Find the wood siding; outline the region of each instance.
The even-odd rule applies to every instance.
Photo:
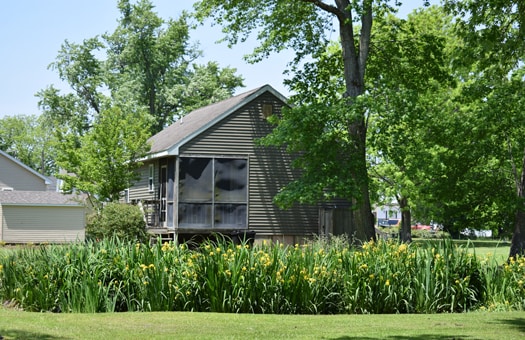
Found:
[[[140,176],[139,180],[129,189],[129,198],[131,201],[136,200],[152,200],[157,199],[158,188],[159,180],[158,175],[159,171],[158,160],[146,161],[144,163],[137,171],[138,176]],[[154,190],[152,191],[149,190],[149,167],[150,163],[154,165]]]
[[[318,231],[318,210],[316,206],[297,205],[288,210],[281,210],[271,201],[281,187],[291,182],[299,173],[290,169],[291,156],[281,149],[257,146],[254,140],[268,134],[273,129],[262,115],[262,104],[272,104],[273,114],[279,114],[283,103],[270,93],[266,93],[208,129],[180,148],[180,156],[205,155],[234,156],[247,157],[249,161],[249,189],[248,228],[263,236],[280,235],[310,236]]]
[[[77,241],[82,241],[85,237],[85,211],[84,207],[70,206],[34,206],[2,205],[0,208],[1,240],[8,243],[25,243],[32,242],[37,243],[46,242],[57,243]]]
[[[14,190],[27,191],[45,191],[47,188],[45,181],[29,171],[10,160],[0,155],[0,190],[3,188],[13,188]]]

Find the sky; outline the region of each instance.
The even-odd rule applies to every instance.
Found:
[[[62,44],[66,39],[70,42],[79,43],[86,39],[108,32],[113,32],[117,25],[117,21],[120,15],[116,6],[116,0],[92,0],[88,1],[72,0],[23,0],[11,1],[3,0],[0,15],[0,118],[21,114],[28,115],[39,114],[37,92],[52,85],[68,93],[68,86],[59,79],[57,72],[47,67],[55,60]],[[233,66],[244,79],[245,88],[237,91],[241,92],[267,84],[271,85],[285,96],[290,95],[282,83],[284,78],[282,73],[294,54],[290,51],[273,55],[258,64],[249,64],[243,60],[243,56],[251,51],[255,45],[255,40],[229,48],[224,43],[220,44],[216,43],[222,36],[219,26],[213,26],[210,21],[191,33],[191,41],[198,43],[205,56],[196,63],[203,64],[209,61],[217,61],[221,67]],[[151,0],[155,7],[154,11],[163,19],[178,18],[183,10],[191,10],[194,0]],[[400,15],[420,6],[423,1],[407,0]]]

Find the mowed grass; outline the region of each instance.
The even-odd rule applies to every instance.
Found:
[[[0,308],[0,334],[6,339],[505,339],[505,340],[525,338],[525,312],[480,312],[455,314],[361,315],[280,315],[200,313],[180,312],[156,313],[67,314],[32,313]]]
[[[525,312],[487,312],[424,314],[324,315],[281,315],[171,312],[82,314],[78,313],[37,313],[25,312],[0,306],[0,334],[5,339],[186,339],[503,339],[507,340],[525,338]],[[509,252],[509,246],[482,245],[476,244],[475,254],[482,257],[488,254],[504,262]]]

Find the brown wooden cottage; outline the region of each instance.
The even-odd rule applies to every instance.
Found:
[[[246,232],[257,239],[271,239],[289,243],[298,242],[317,233],[319,228],[319,210],[317,206],[298,205],[288,210],[281,210],[271,201],[277,192],[297,176],[297,171],[290,168],[291,157],[281,148],[257,146],[256,139],[267,135],[272,129],[266,117],[281,113],[281,108],[286,105],[286,99],[268,84],[214,104],[193,111],[154,136],[150,138],[151,150],[140,170],[140,180],[127,191],[127,199],[132,202],[140,202],[145,210],[149,227],[152,233],[170,237],[212,233],[235,234]]]

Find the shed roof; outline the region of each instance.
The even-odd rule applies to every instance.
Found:
[[[50,191],[0,191],[0,205],[31,205],[54,206],[83,206],[84,198],[82,195],[66,194]]]
[[[270,92],[285,103],[287,99],[269,85],[264,85],[222,101],[194,110],[155,135],[148,139],[151,145],[150,158],[155,158],[167,155],[178,155],[179,147],[189,140],[207,129],[261,95],[266,92]]]

